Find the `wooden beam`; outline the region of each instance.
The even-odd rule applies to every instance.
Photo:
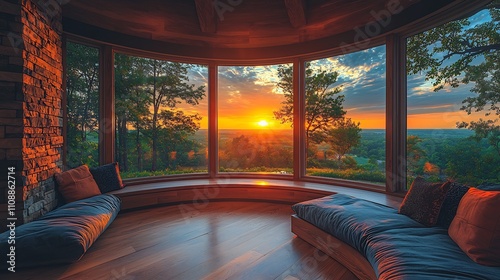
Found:
[[[304,0],[284,0],[287,10],[289,18],[291,25],[295,28],[299,28],[305,26],[306,24],[305,5]]]
[[[218,113],[217,109],[218,83],[218,66],[213,62],[208,65],[208,82],[209,118],[209,124],[208,147],[208,169],[210,178],[215,178],[219,172],[218,149]]]
[[[293,66],[293,117],[294,157],[294,180],[301,180],[305,175],[306,163],[305,130],[305,96],[305,63],[300,58],[295,58]]]
[[[407,175],[406,150],[407,116],[407,97],[406,74],[406,41],[397,34],[391,34],[386,37],[386,139],[386,192],[391,193],[402,192],[406,191],[406,179]]]
[[[213,3],[213,0],[195,0],[196,7],[200,28],[202,32],[207,33],[216,33],[217,29],[217,21],[216,14]]]

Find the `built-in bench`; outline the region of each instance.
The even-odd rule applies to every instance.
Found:
[[[209,201],[239,200],[260,201],[268,201],[292,204],[337,193],[347,194],[397,208],[402,201],[402,197],[390,195],[380,192],[310,182],[268,179],[260,179],[225,178],[221,179],[200,179],[134,184],[110,193],[122,198],[122,211],[142,207],[183,203],[203,203]]]
[[[68,203],[46,214],[35,221],[12,228],[4,233],[0,233],[0,270],[4,271],[8,269],[13,273],[18,268],[77,262],[113,221],[116,217],[120,209],[120,200],[115,196],[107,194],[102,194]]]
[[[396,209],[354,197],[340,194],[334,195],[300,203],[293,206],[296,215],[292,215],[292,232],[341,263],[360,279],[365,280],[388,279],[413,279],[417,280],[426,279],[499,279],[500,267],[481,265],[473,261],[448,235],[448,229],[441,226],[427,227],[405,215],[399,213]]]

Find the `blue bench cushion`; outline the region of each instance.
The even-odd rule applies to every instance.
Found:
[[[377,276],[381,279],[499,279],[500,267],[491,267],[483,266],[473,262],[453,241],[448,235],[446,229],[441,227],[426,227],[406,216],[398,213],[396,209],[368,201],[341,194],[336,194],[331,196],[299,203],[291,207],[298,216],[326,232],[336,237],[359,251],[371,264]]]
[[[37,220],[20,226],[16,228],[16,242],[15,246],[16,258],[16,268],[61,263],[70,263],[79,260],[100,235],[111,223],[117,215],[120,209],[121,200],[114,195],[104,194],[69,203],[46,214]],[[0,234],[0,252],[6,252],[10,246],[7,242],[9,231]],[[8,266],[5,253],[0,256],[0,267],[5,270]]]

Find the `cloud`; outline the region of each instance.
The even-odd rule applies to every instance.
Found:
[[[342,90],[341,94],[345,96],[344,109],[348,112],[348,116],[354,119],[361,118],[363,114],[372,114],[382,116],[385,112],[386,73],[385,60],[385,46],[381,46],[362,51],[339,56],[322,59],[311,62],[312,67],[319,69],[330,69],[339,73],[338,82],[332,86],[342,86]]]
[[[342,86],[341,94],[345,96],[344,109],[348,112],[346,116],[353,119],[380,123],[384,123],[386,106],[386,64],[385,45],[349,54],[312,61],[310,66],[317,69],[336,71],[339,73],[338,81],[332,87]],[[248,118],[252,115],[272,116],[272,111],[277,110],[283,100],[283,94],[277,90],[276,84],[279,80],[276,64],[265,66],[221,66],[218,70],[219,93],[218,100],[219,118]],[[408,91],[407,100],[408,114],[414,118],[445,114],[450,117],[460,113],[461,102],[467,97],[475,95],[469,91],[474,85],[462,85],[457,88],[445,88],[435,93],[432,81],[426,81],[424,75],[416,74],[407,76],[407,87]],[[189,71],[190,83],[207,87],[208,79],[208,70],[206,66],[195,66]],[[201,102],[203,110],[208,110],[208,97]]]
[[[272,65],[270,66],[223,66],[219,67],[218,75],[219,89],[218,103],[219,109],[219,114],[228,115],[234,114],[235,116],[243,114],[251,114],[251,111],[258,111],[260,106],[268,108],[272,106],[275,109],[269,109],[272,115],[272,110],[277,110],[283,100],[283,95],[276,89],[276,85],[279,80],[278,73],[278,65]]]

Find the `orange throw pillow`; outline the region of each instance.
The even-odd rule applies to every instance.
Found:
[[[451,224],[448,232],[450,236],[467,255],[474,261],[479,264],[489,266],[500,266],[500,216],[498,212],[500,205],[500,191],[486,191],[470,188],[461,201],[458,208],[457,213]]]
[[[58,185],[58,189],[64,198],[67,203],[71,202],[101,194],[101,193],[87,165],[83,165],[79,167],[54,175]]]

